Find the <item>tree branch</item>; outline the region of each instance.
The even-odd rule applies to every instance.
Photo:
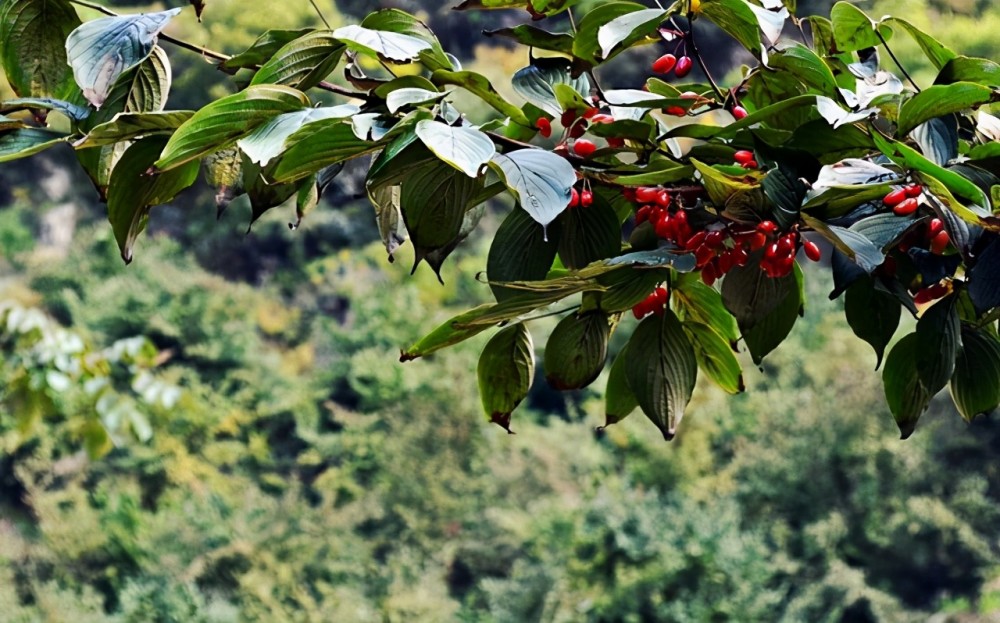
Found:
[[[694,28],[693,15],[688,13],[688,23],[687,40],[691,47],[691,53],[697,60],[702,70],[719,99],[725,101],[725,96],[710,72],[697,46],[694,33]]]

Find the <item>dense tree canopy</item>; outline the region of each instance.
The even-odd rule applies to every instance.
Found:
[[[585,3],[589,10],[573,16],[574,0],[466,0],[458,11],[515,9],[525,22],[488,32],[526,47],[530,63],[508,78],[518,101],[503,96],[484,75],[464,69],[423,22],[399,9],[375,10],[358,23],[326,29],[270,30],[232,58],[161,34],[181,10],[194,10],[211,22],[211,3],[129,16],[76,0],[4,0],[0,7],[0,60],[15,98],[0,103],[0,163],[58,147],[71,148],[105,203],[122,259],[131,263],[153,207],[171,202],[201,175],[216,188],[220,213],[235,196],[249,195],[253,220],[294,197],[297,228],[351,159],[368,162],[365,186],[390,261],[403,243],[436,272],[481,220],[487,202],[504,193],[515,201],[494,236],[483,275],[496,301],[459,314],[402,351],[401,361],[419,358],[495,329],[478,362],[479,387],[486,416],[505,428],[536,377],[531,322],[552,315],[564,315],[548,337],[542,363],[545,379],[558,390],[580,389],[595,381],[605,368],[611,334],[628,329],[632,334],[607,373],[607,424],[640,409],[670,439],[676,434],[700,372],[731,394],[745,390],[736,350],[741,342],[757,365],[783,342],[805,309],[803,261],[823,261],[833,273],[834,297],[844,296],[847,323],[878,355],[888,403],[903,436],[909,436],[934,395],[948,385],[956,407],[968,421],[1000,404],[1000,220],[993,214],[1000,197],[1000,120],[989,113],[1000,83],[1000,64],[952,51],[899,15],[874,20],[849,2],[839,2],[827,17],[795,15],[794,0],[679,0],[664,8],[623,1]],[[161,42],[194,49],[231,76],[240,89],[192,111],[170,107],[171,61]],[[698,46],[706,23],[733,39],[753,62],[722,82]],[[611,60],[648,44],[660,48],[644,82],[627,88],[602,88],[602,71]],[[892,47],[901,37],[913,39],[936,73],[925,85],[914,79]],[[492,118],[474,124],[460,106],[462,92],[492,109]],[[894,341],[903,311],[919,318],[914,331]],[[97,8],[107,16],[82,23],[75,7]],[[639,324],[620,323],[631,312]]]

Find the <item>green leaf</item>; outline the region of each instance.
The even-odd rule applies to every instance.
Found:
[[[932,395],[943,389],[951,377],[953,372],[961,335],[955,296],[951,296],[936,303],[924,312],[918,321],[915,334],[917,339],[916,369],[921,385]]]
[[[886,212],[861,219],[851,225],[850,229],[868,239],[880,249],[886,251],[893,246],[898,243],[904,232],[914,225],[914,220],[909,217],[903,217],[897,216],[890,212]]]
[[[198,111],[172,135],[155,167],[160,170],[165,171],[232,144],[239,138],[248,134],[280,114],[303,109],[309,105],[309,100],[303,93],[289,87],[278,85],[254,85],[241,92],[216,100]]]
[[[734,348],[739,338],[739,330],[734,316],[726,309],[721,293],[717,290],[704,284],[698,273],[680,275],[672,281],[673,289],[671,293],[679,316],[683,321],[701,323],[709,326],[727,340],[731,348]]]
[[[361,54],[390,61],[405,63],[415,60],[422,51],[432,49],[432,45],[423,39],[410,35],[388,31],[376,30],[357,25],[350,25],[336,29],[333,33],[333,37],[346,44],[348,48]]]
[[[830,242],[840,251],[852,260],[863,270],[869,274],[884,262],[885,256],[880,248],[858,231],[827,224],[808,215],[803,215],[803,221]]]
[[[971,200],[980,206],[989,206],[990,202],[984,192],[975,184],[958,174],[943,168],[929,160],[907,145],[884,138],[876,131],[872,136],[879,150],[899,166],[919,171],[938,180],[951,191]]]
[[[487,104],[516,123],[525,126],[530,126],[531,122],[521,109],[508,102],[501,96],[497,92],[486,77],[472,71],[460,71],[438,70],[431,75],[431,81],[438,86],[452,85],[460,87],[477,96]]]
[[[702,0],[700,13],[736,40],[757,58],[761,58],[762,48],[759,32],[758,18],[745,0]]]
[[[957,56],[956,53],[931,36],[925,33],[906,20],[896,17],[889,17],[882,20],[881,24],[898,25],[904,29],[916,42],[927,57],[937,69],[941,69],[951,60]]]
[[[63,142],[69,139],[64,133],[38,128],[26,128],[7,131],[0,133],[0,162],[5,162],[30,156]]]
[[[610,334],[610,319],[606,313],[599,310],[570,314],[560,321],[551,334],[547,342],[544,355],[544,367],[547,381],[554,389],[562,391],[580,389],[587,386],[597,378],[604,367]]]
[[[931,119],[954,113],[958,113],[991,102],[994,98],[992,89],[981,85],[968,82],[957,82],[949,85],[936,85],[925,89],[905,102],[900,110],[897,128],[898,135],[904,136],[917,126]]]
[[[112,120],[97,126],[90,130],[85,137],[74,143],[74,147],[78,149],[112,144],[122,141],[130,140],[154,134],[170,134],[186,121],[193,115],[193,111],[170,111],[168,112],[136,113],[120,113],[115,115]]]
[[[773,70],[784,72],[794,76],[813,92],[832,97],[838,96],[837,85],[835,77],[827,64],[820,57],[807,47],[797,44],[793,44],[769,56],[768,63]]]
[[[550,239],[546,240],[542,226],[517,205],[508,215],[498,229],[491,244],[487,261],[487,277],[494,295],[498,302],[519,295],[518,291],[497,284],[501,282],[543,280],[548,273],[555,259],[561,234],[557,229],[559,222],[553,224]]]
[[[577,30],[573,46],[573,55],[578,58],[590,64],[598,64],[601,60],[600,54],[601,46],[598,37],[601,28],[618,18],[626,15],[647,9],[644,5],[633,2],[614,1],[600,3],[582,17],[577,26]]]
[[[733,268],[722,282],[722,297],[725,307],[734,317],[755,363],[758,364],[785,339],[794,325],[796,318],[802,311],[801,271],[796,267],[794,274],[771,279],[759,267],[760,251],[744,266]]]
[[[674,438],[694,389],[697,375],[697,362],[694,351],[680,322],[670,309],[661,315],[652,315],[643,320],[635,330],[621,356],[625,357],[625,371],[627,382],[644,414],[659,428],[666,440]]]
[[[266,212],[283,204],[296,193],[298,189],[294,183],[272,183],[266,177],[260,166],[256,164],[243,154],[242,159],[243,181],[251,206],[251,214],[250,227]]]
[[[335,118],[313,122],[304,126],[287,138],[285,142],[287,148],[270,172],[276,182],[296,181],[329,166],[375,151],[383,145],[380,141],[372,142],[358,138],[351,123],[347,120]]]
[[[216,189],[215,199],[218,218],[225,211],[232,199],[245,192],[242,165],[243,157],[240,151],[234,146],[211,154],[203,160],[204,178],[206,183]]]
[[[248,49],[222,62],[219,66],[221,70],[233,73],[242,68],[253,68],[266,62],[281,48],[290,42],[313,31],[313,29],[298,29],[296,30],[268,30],[258,37]]]
[[[486,313],[495,309],[496,305],[482,305],[471,310],[462,313],[450,319],[419,340],[407,349],[401,352],[400,358],[401,362],[409,361],[432,354],[437,351],[462,342],[490,328],[494,323],[487,323],[469,324],[470,322],[478,319]]]
[[[840,1],[835,4],[831,10],[830,16],[833,26],[833,34],[837,49],[841,52],[850,52],[879,46],[881,42],[879,34],[887,41],[892,37],[892,29],[886,25],[878,25],[863,12],[852,4],[845,1]]]
[[[617,255],[621,250],[622,243],[620,223],[613,207],[601,197],[595,194],[592,205],[585,207],[579,207],[566,210],[560,218],[561,232],[559,239],[559,256],[566,267],[573,269],[583,268],[590,263]]]
[[[634,44],[651,37],[654,33],[658,34],[658,26],[668,15],[667,11],[660,9],[646,9],[622,15],[599,27],[597,38],[601,51],[601,56],[606,59],[611,57],[614,50],[620,46],[619,52],[630,47]]]
[[[576,182],[576,172],[566,159],[550,152],[539,149],[522,149],[505,154],[497,154],[492,158],[492,163],[520,204],[530,216],[545,228],[566,209],[571,197],[571,191]]]
[[[118,77],[147,58],[155,46],[158,34],[181,9],[177,8],[161,12],[102,18],[85,23],[70,33],[66,41],[66,54],[75,79],[87,100],[97,108],[101,108]]]
[[[913,433],[920,416],[927,407],[933,395],[922,385],[917,374],[916,359],[919,352],[919,340],[914,332],[903,337],[890,351],[887,357],[883,373],[884,390],[890,410],[901,432],[901,438],[906,439]]]
[[[289,147],[288,138],[305,126],[314,122],[331,119],[346,119],[358,113],[360,109],[354,105],[347,104],[331,107],[309,108],[279,115],[267,121],[251,133],[238,140],[237,145],[253,162],[265,166]]]
[[[745,391],[745,386],[741,366],[727,340],[709,325],[692,321],[684,321],[683,326],[693,347],[699,368],[714,382],[722,389],[730,394],[736,394]]]
[[[961,344],[956,358],[955,369],[950,382],[950,393],[958,411],[967,422],[972,422],[977,416],[992,413],[1000,404],[1000,340],[989,331],[978,331],[969,329],[962,332]]]
[[[665,137],[681,137],[705,139],[716,137],[721,138],[730,138],[736,135],[739,131],[788,114],[789,112],[799,108],[815,108],[817,97],[813,95],[799,95],[785,99],[753,112],[746,117],[740,120],[725,126],[693,124],[679,126],[666,133]]]
[[[396,33],[424,40],[430,47],[420,52],[419,57],[420,61],[428,70],[433,71],[440,69],[453,69],[453,63],[430,28],[414,16],[399,9],[384,9],[370,12],[361,23],[361,26],[372,30]]]
[[[572,75],[572,67],[568,60],[556,57],[533,58],[530,65],[519,70],[512,77],[513,90],[529,102],[553,116],[558,117],[563,109],[555,92],[555,85],[567,85],[579,94],[589,95],[591,86],[589,79],[584,73],[574,79]]]
[[[71,32],[82,23],[68,0],[6,0],[0,4],[0,64],[14,93],[26,97],[68,97],[73,87],[72,73],[68,65],[64,43]]]
[[[395,113],[405,107],[430,103],[439,100],[447,95],[447,93],[420,88],[414,88],[400,88],[389,92],[386,98],[386,106],[390,113]]]
[[[628,385],[626,374],[626,358],[623,351],[615,358],[610,370],[605,392],[605,427],[619,422],[632,413],[639,405],[637,399]]]
[[[430,253],[447,247],[460,235],[465,214],[471,206],[471,200],[482,187],[482,181],[464,175],[445,163],[439,161],[414,172],[402,182],[400,203],[405,224],[416,253],[413,269]]]
[[[845,296],[845,314],[847,321],[855,335],[872,346],[877,356],[876,370],[881,365],[885,350],[898,326],[901,315],[901,304],[892,296],[875,288],[871,279],[863,278],[854,282],[847,290]]]
[[[123,259],[127,263],[131,262],[133,246],[138,236],[145,228],[151,207],[169,202],[182,190],[193,184],[200,168],[195,161],[156,175],[146,175],[167,141],[166,137],[152,136],[136,142],[125,151],[111,173],[108,195],[108,216]]]
[[[276,51],[254,76],[250,84],[283,84],[304,91],[315,86],[329,75],[336,66],[346,48],[330,31],[319,30],[311,32],[289,42]]]
[[[533,343],[529,332],[522,322],[499,331],[488,343],[480,356],[477,370],[478,384],[483,407],[485,412],[492,422],[496,423],[510,432],[510,415],[527,395],[533,381],[535,360]]]
[[[45,110],[56,111],[77,122],[86,119],[91,112],[88,108],[62,100],[47,98],[16,98],[8,100],[0,101],[0,112],[14,112],[24,110]]]
[[[523,45],[537,49],[559,52],[568,55],[572,54],[574,38],[570,33],[552,33],[530,25],[523,24],[509,28],[502,28],[494,30],[484,30],[483,34],[488,37],[499,36],[512,39]]]
[[[484,133],[474,128],[466,127],[453,127],[441,122],[429,120],[422,120],[417,123],[415,130],[418,137],[438,158],[472,178],[476,178],[483,174],[487,165],[496,153],[496,149],[491,139]]]
[[[946,63],[941,69],[935,81],[936,84],[947,84],[964,81],[977,83],[993,87],[1000,86],[1000,65],[992,61],[980,58],[972,58],[964,56],[957,56]]]
[[[402,217],[400,205],[401,199],[401,188],[397,185],[384,185],[375,187],[368,187],[367,190],[369,199],[375,211],[376,223],[390,262],[394,261],[394,253],[406,240],[406,232]]]

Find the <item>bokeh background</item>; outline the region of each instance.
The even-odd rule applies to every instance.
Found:
[[[480,411],[474,372],[481,338],[424,361],[397,364],[398,350],[461,309],[487,300],[490,291],[475,277],[484,267],[490,232],[509,205],[497,203],[479,232],[446,263],[441,286],[426,267],[409,276],[410,251],[388,264],[369,208],[362,199],[363,167],[349,167],[298,231],[289,231],[294,206],[270,211],[247,232],[249,205],[237,199],[217,221],[212,190],[202,184],[155,211],[132,266],[122,264],[102,206],[66,148],[0,166],[0,621],[23,622],[560,622],[725,621],[978,623],[1000,620],[1000,426],[994,416],[966,425],[940,396],[909,441],[902,442],[883,400],[873,352],[849,331],[823,270],[809,272],[808,308],[788,341],[758,369],[745,359],[748,392],[733,399],[700,384],[677,439],[669,444],[638,414],[601,433],[603,381],[582,392],[553,393],[541,378],[513,421],[514,436],[486,422]],[[483,72],[505,93],[506,77],[527,63],[527,51],[481,35],[481,30],[523,21],[520,13],[454,13],[443,0],[317,0],[332,26],[353,22],[377,6],[396,6],[422,15],[469,68]],[[187,9],[168,33],[227,53],[237,53],[265,29],[319,26],[309,1],[208,0],[203,24]],[[987,0],[879,0],[856,3],[871,14],[904,16],[964,53],[999,59],[1000,7]],[[173,108],[193,108],[233,90],[232,84],[201,57],[166,45],[174,70]],[[659,50],[645,48],[622,56],[604,78],[618,86],[638,87]],[[892,46],[919,83],[934,78],[915,45],[902,36]],[[741,57],[708,29],[711,66],[735,77]],[[151,5],[108,2],[122,12],[187,5],[179,0]],[[800,14],[829,11],[829,1],[799,2]],[[533,323],[537,344],[554,324]]]

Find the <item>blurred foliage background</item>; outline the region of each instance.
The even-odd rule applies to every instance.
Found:
[[[482,230],[445,265],[443,287],[423,268],[410,278],[407,252],[388,264],[362,191],[363,171],[349,167],[300,230],[288,231],[294,208],[271,211],[246,234],[250,206],[238,199],[217,222],[210,189],[199,186],[155,211],[134,265],[123,266],[98,199],[66,153],[53,152],[0,167],[0,616],[4,621],[141,622],[329,621],[358,622],[923,621],[971,623],[1000,620],[1000,429],[994,417],[967,426],[940,400],[911,440],[901,443],[883,401],[873,353],[851,334],[820,270],[810,274],[809,308],[786,344],[758,370],[746,362],[748,393],[732,399],[706,385],[699,388],[679,437],[669,445],[638,415],[602,432],[600,389],[558,394],[539,381],[508,436],[481,416],[474,381],[479,339],[426,361],[396,364],[399,349],[459,310],[489,297],[474,275],[484,268],[488,234],[508,206],[498,205]],[[981,0],[880,0],[856,3],[873,15],[899,14],[966,53],[997,59],[1000,8]],[[235,53],[265,29],[316,26],[319,20],[306,0],[281,4],[209,0],[203,25],[186,10],[170,34]],[[520,13],[453,13],[444,2],[382,2],[421,14],[468,65],[498,83],[527,62],[526,53],[478,32],[522,20]],[[170,49],[174,72],[173,108],[195,107],[234,87],[197,55]],[[318,1],[331,25],[349,23],[375,7],[368,0]],[[656,50],[623,56],[613,79],[636,87]],[[893,47],[919,82],[932,76],[914,46],[902,36]],[[711,62],[730,68],[739,62],[719,38]],[[828,10],[830,2],[800,2],[801,12]],[[539,344],[553,320],[532,325]],[[123,12],[141,7],[112,1]]]

